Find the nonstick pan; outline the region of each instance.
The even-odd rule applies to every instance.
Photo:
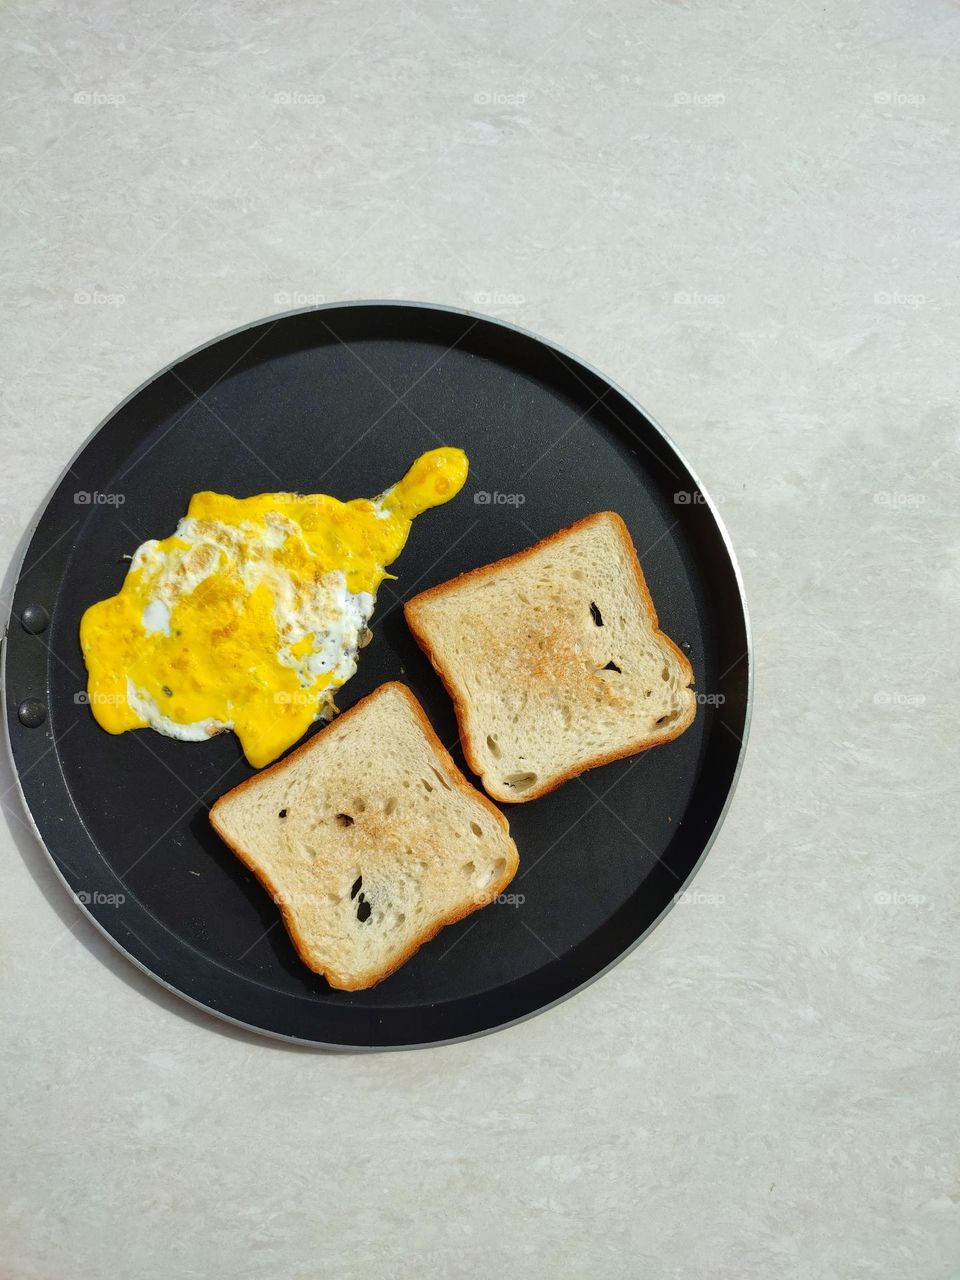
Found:
[[[628,953],[682,894],[723,821],[741,764],[750,711],[751,655],[743,589],[730,543],[713,504],[676,448],[639,405],[595,370],[548,342],[496,319],[424,304],[374,302],[324,306],[258,322],[202,346],[155,376],[114,411],[74,458],[39,517],[19,570],[4,649],[5,718],[19,789],[41,841],[80,907],[128,957],[166,986],[215,1015],[271,1035],[319,1046],[364,1049],[421,1046],[470,1037],[522,1019],[574,993]],[[87,605],[120,589],[128,556],[141,541],[171,533],[194,491],[215,490],[240,496],[278,489],[371,497],[401,476],[417,454],[441,443],[464,447],[471,460],[470,478],[459,498],[417,520],[392,582],[381,587],[371,643],[337,701],[345,708],[391,678],[409,683],[467,777],[450,700],[404,625],[401,604],[417,591],[517,550],[593,511],[615,509],[628,522],[663,628],[691,657],[700,704],[693,727],[672,743],[591,772],[539,800],[506,808],[522,865],[505,899],[445,930],[388,980],[368,992],[336,992],[299,962],[270,897],[208,827],[208,806],[251,773],[232,734],[188,745],[146,731],[110,736],[97,726],[87,704],[78,626]]]

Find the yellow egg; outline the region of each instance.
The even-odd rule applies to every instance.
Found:
[[[313,721],[336,713],[332,694],[354,673],[360,645],[387,567],[401,554],[415,516],[456,496],[467,478],[468,462],[462,450],[443,447],[420,456],[403,479],[379,497],[342,502],[326,495],[267,494],[241,499],[209,492],[195,493],[174,536],[139,547],[119,594],[90,606],[82,618],[79,638],[88,670],[88,695],[95,720],[111,734],[148,726],[183,740],[202,740],[229,728],[237,733],[249,763],[262,768],[300,738]]]

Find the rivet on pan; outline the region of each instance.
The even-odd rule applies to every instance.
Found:
[[[20,702],[18,709],[18,716],[21,723],[27,728],[36,728],[43,724],[46,718],[46,708],[40,700],[35,698],[27,698]]]
[[[21,616],[21,622],[25,631],[32,634],[39,634],[47,628],[50,619],[47,611],[40,605],[32,604],[25,607]]]

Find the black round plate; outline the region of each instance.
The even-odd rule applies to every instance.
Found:
[[[451,309],[396,302],[334,305],[266,320],[218,339],[160,373],[123,403],[88,441],[57,486],[34,531],[18,578],[5,650],[6,719],[18,785],[40,836],[70,890],[98,925],[137,965],[210,1012],[269,1034],[324,1046],[380,1048],[430,1044],[478,1034],[533,1014],[575,991],[627,953],[673,903],[705,854],[727,807],[740,765],[749,712],[750,668],[748,628],[738,570],[717,513],[675,448],[638,405],[594,370],[543,340],[501,322]],[[251,774],[231,733],[202,744],[180,744],[149,731],[109,736],[90,715],[77,625],[87,605],[120,589],[129,555],[141,541],[171,533],[194,491],[211,489],[241,496],[271,490],[328,491],[342,498],[374,495],[401,476],[417,454],[440,443],[463,446],[472,461],[467,487],[456,500],[418,519],[397,567],[400,579],[381,588],[371,644],[339,700],[345,708],[390,678],[408,682],[463,769],[451,703],[405,626],[400,602],[417,591],[510,553],[596,510],[615,509],[629,525],[664,629],[691,657],[701,702],[694,725],[675,742],[589,773],[544,798],[506,809],[522,862],[509,893],[523,901],[497,903],[446,930],[378,988],[353,994],[335,991],[300,963],[268,895],[210,830],[206,815],[212,800]]]

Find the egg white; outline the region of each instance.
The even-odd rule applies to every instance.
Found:
[[[127,684],[127,700],[132,709],[153,729],[167,736],[183,741],[196,742],[205,740],[233,727],[233,721],[222,722],[212,718],[185,724],[181,724],[162,713],[153,698],[145,691],[137,688],[128,677]]]
[[[267,515],[267,530],[247,524],[236,526],[184,518],[178,524],[175,536],[187,545],[172,554],[159,554],[157,541],[146,542],[137,549],[130,569],[144,572],[144,586],[149,593],[141,618],[144,632],[170,634],[171,615],[179,600],[192,593],[218,566],[225,555],[250,595],[263,583],[272,592],[278,641],[276,660],[296,671],[301,688],[311,689],[320,674],[332,675],[329,688],[320,695],[315,720],[329,719],[334,713],[333,692],[356,672],[361,641],[375,607],[375,597],[369,592],[352,593],[347,589],[345,574],[339,570],[327,572],[318,583],[295,581],[271,554],[291,536],[301,537],[296,525],[278,515]],[[133,710],[156,731],[183,741],[201,741],[233,727],[233,722],[211,719],[181,724],[162,713],[154,698],[128,681],[128,701]],[[294,646],[311,636],[308,651],[295,655]]]

